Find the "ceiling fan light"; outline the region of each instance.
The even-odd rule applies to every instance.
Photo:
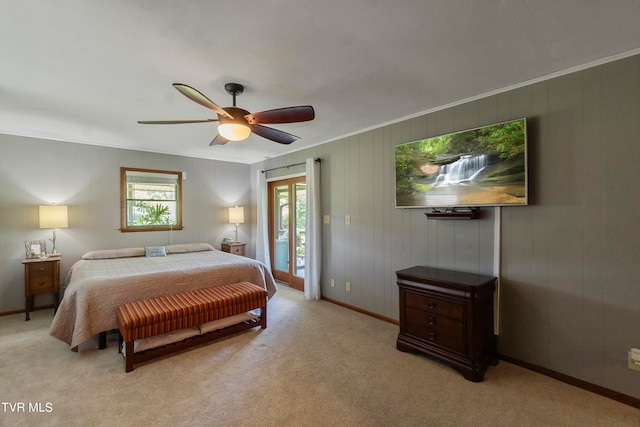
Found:
[[[234,123],[223,123],[218,126],[218,131],[220,135],[228,140],[233,141],[240,141],[245,139],[249,137],[251,130],[248,126],[242,124]]]

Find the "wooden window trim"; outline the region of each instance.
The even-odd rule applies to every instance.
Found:
[[[143,232],[160,231],[183,230],[182,215],[182,172],[139,168],[121,167],[120,170],[120,232]],[[127,187],[126,174],[128,171],[153,173],[173,175],[177,176],[177,190],[176,213],[176,225],[143,226],[127,226]]]

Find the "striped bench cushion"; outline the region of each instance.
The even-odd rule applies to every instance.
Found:
[[[241,282],[144,300],[136,301],[122,305],[117,308],[117,316],[118,326],[124,341],[128,342],[198,325],[267,306],[267,290],[248,282]]]

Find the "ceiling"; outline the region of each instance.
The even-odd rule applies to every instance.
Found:
[[[636,0],[398,0],[293,0],[177,1],[167,0],[1,0],[0,11],[0,133],[244,163],[249,164],[323,143],[466,100],[571,70],[640,52],[640,2]],[[238,106],[252,112],[297,105],[312,105],[317,113],[314,121],[270,126],[302,137],[291,145],[280,145],[257,136],[220,146],[208,146],[217,132],[215,124],[139,125],[136,120],[202,119],[216,118],[215,114],[183,96],[171,86],[175,81],[193,86],[222,107],[232,106],[231,96],[224,91],[225,82],[245,84],[245,91],[237,100]]]

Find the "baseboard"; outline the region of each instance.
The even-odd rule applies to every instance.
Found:
[[[549,369],[501,354],[498,354],[499,359],[514,364],[550,377],[563,382],[608,398],[636,408],[640,408],[640,399],[630,396],[575,378]]]
[[[25,313],[25,309],[19,309],[15,310],[0,312],[0,317],[5,316],[23,313]],[[45,309],[54,308],[54,304],[47,304],[49,305],[45,305],[36,307],[30,309],[30,312],[32,312]]]
[[[379,314],[362,309],[327,297],[323,296],[322,295],[321,299],[354,311],[376,318],[394,324],[399,325],[399,321],[395,319],[379,315]]]
[[[502,354],[498,354],[498,358],[507,362],[514,364],[574,386],[614,400],[633,407],[640,409],[640,399],[617,392],[567,375],[536,365],[517,359]],[[322,299],[332,303],[363,314],[394,324],[399,325],[399,321],[394,319],[383,316],[324,296],[322,296]]]

